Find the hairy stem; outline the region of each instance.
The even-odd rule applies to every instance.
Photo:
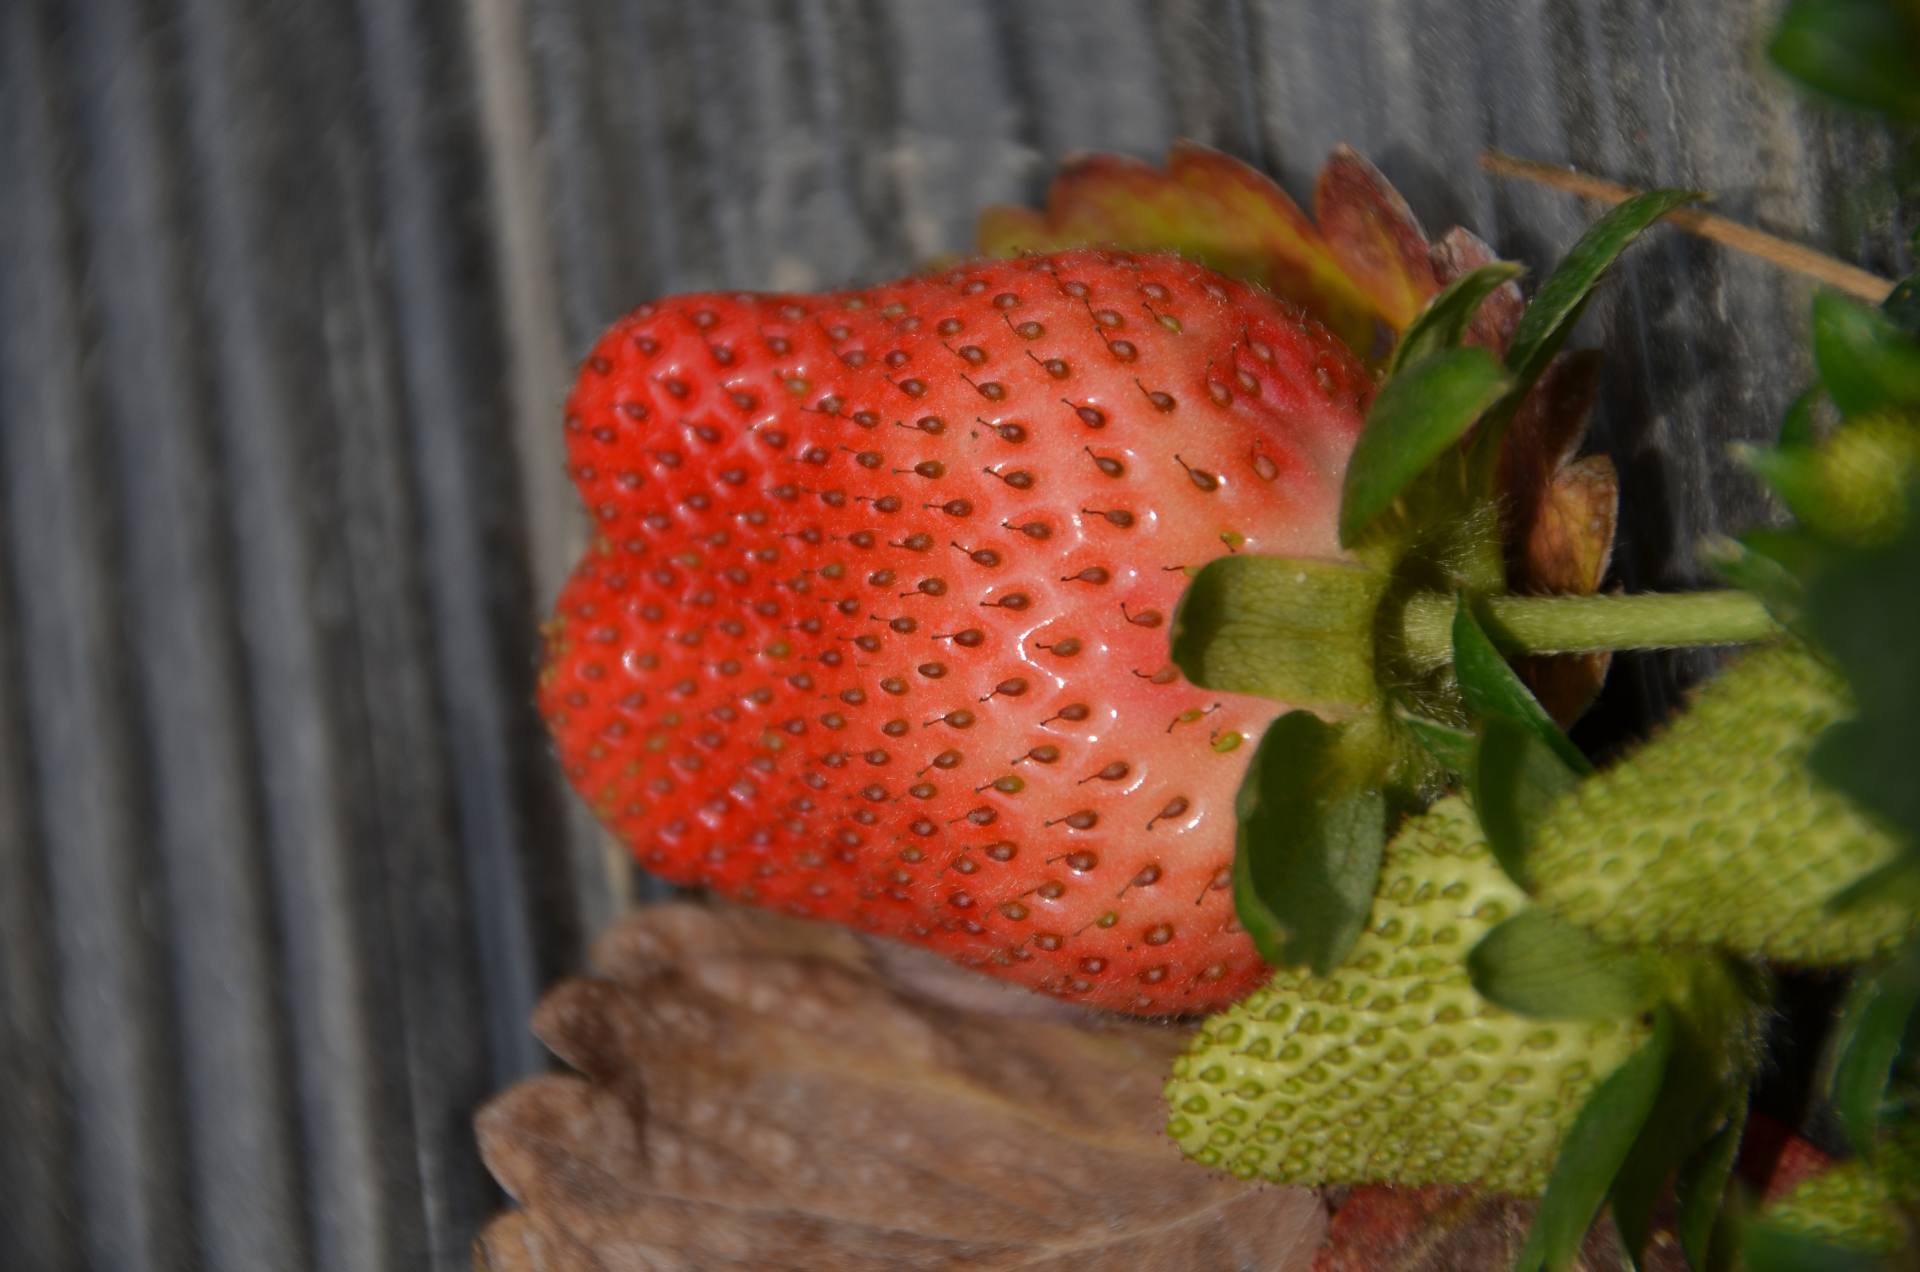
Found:
[[[1479,613],[1491,638],[1507,654],[1573,654],[1630,649],[1651,649],[1740,644],[1770,639],[1781,634],[1782,628],[1755,596],[1739,590],[1618,595],[1496,596],[1479,602]],[[1406,654],[1416,666],[1437,666],[1451,659],[1451,631],[1457,601],[1450,596],[1429,592],[1408,598],[1402,622]]]

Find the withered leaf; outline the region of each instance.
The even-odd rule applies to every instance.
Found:
[[[495,1219],[476,1242],[477,1266],[501,1272],[627,1272],[640,1269],[1102,1269],[1308,1268],[1325,1230],[1324,1211],[1313,1192],[1250,1186],[1193,1166],[1165,1137],[1161,1086],[1184,1029],[1096,1018],[1053,1019],[1004,1015],[991,993],[969,1007],[931,999],[872,962],[858,937],[822,926],[683,903],[644,910],[620,924],[595,951],[601,977],[568,981],[550,993],[535,1015],[535,1032],[576,1072],[526,1080],[488,1104],[475,1119],[485,1163],[521,1209]]]
[[[1611,558],[1617,524],[1618,484],[1615,467],[1606,455],[1574,457],[1587,432],[1598,386],[1600,356],[1591,350],[1561,355],[1552,362],[1523,403],[1502,445],[1499,479],[1510,577],[1516,590],[1590,595],[1599,589]],[[1606,680],[1609,654],[1519,660],[1517,668],[1557,722],[1567,726],[1589,706]]]

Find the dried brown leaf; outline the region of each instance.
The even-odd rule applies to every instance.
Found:
[[[1020,1018],[999,1012],[991,995],[970,1007],[932,999],[875,966],[857,937],[815,925],[688,904],[654,908],[628,919],[595,950],[604,977],[566,982],[536,1012],[535,1032],[579,1074],[530,1079],[495,1099],[476,1118],[484,1161],[521,1208],[488,1226],[476,1248],[481,1267],[531,1272],[627,1272],[632,1269],[1154,1268],[1307,1268],[1324,1231],[1324,1212],[1311,1192],[1248,1186],[1192,1166],[1164,1136],[1161,1083],[1186,1031],[1126,1020]]]

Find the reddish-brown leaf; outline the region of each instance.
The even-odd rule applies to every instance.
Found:
[[[1379,352],[1384,311],[1365,284],[1350,276],[1339,255],[1290,196],[1268,177],[1242,162],[1209,147],[1183,141],[1172,146],[1165,169],[1114,154],[1087,154],[1066,160],[1049,189],[1044,212],[1005,206],[987,208],[979,218],[977,244],[989,256],[1100,244],[1136,250],[1177,252],[1222,272],[1256,282],[1301,305],[1366,357]]]
[[[1314,193],[1315,218],[1330,250],[1389,326],[1397,331],[1409,324],[1440,286],[1427,238],[1403,198],[1375,167],[1347,145],[1337,147],[1319,174]]]

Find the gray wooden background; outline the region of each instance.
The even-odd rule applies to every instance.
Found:
[[[0,0],[0,1267],[315,1272],[458,1267],[493,1196],[473,1154],[466,1118],[489,1091],[544,1064],[523,1023],[541,986],[579,965],[583,943],[634,891],[560,787],[530,701],[536,624],[582,534],[561,470],[556,421],[572,358],[621,309],[667,290],[873,281],[965,243],[978,204],[1034,197],[1052,160],[1077,147],[1156,156],[1178,135],[1223,146],[1304,191],[1321,156],[1343,139],[1371,154],[1434,229],[1459,220],[1537,268],[1570,242],[1590,210],[1558,195],[1494,184],[1473,166],[1487,144],[1637,182],[1705,185],[1727,211],[1887,272],[1906,269],[1886,137],[1803,107],[1763,72],[1755,52],[1776,5],[1758,0],[1220,0],[819,0]],[[1688,582],[1698,534],[1765,515],[1724,443],[1766,436],[1804,372],[1805,286],[1666,232],[1638,251],[1590,320],[1611,356],[1602,427],[1634,505],[1618,572],[1631,585]],[[1656,712],[1686,668],[1630,662],[1594,728]]]

